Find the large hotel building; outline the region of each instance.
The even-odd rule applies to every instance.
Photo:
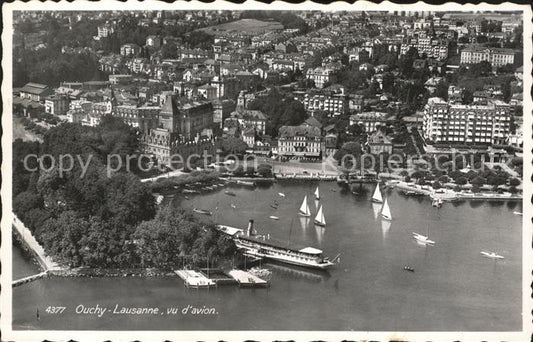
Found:
[[[510,132],[510,118],[511,118],[509,105],[497,100],[492,100],[483,105],[473,105],[451,104],[446,102],[440,98],[430,98],[424,109],[424,121],[423,130],[425,139],[437,142],[457,143],[502,144],[506,141]]]

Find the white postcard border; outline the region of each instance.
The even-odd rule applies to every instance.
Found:
[[[399,340],[422,341],[451,341],[455,340],[468,341],[480,340],[489,341],[526,341],[530,339],[533,328],[531,311],[533,304],[530,285],[533,280],[531,273],[533,258],[531,247],[533,207],[529,201],[533,196],[533,185],[530,177],[533,173],[531,152],[533,148],[532,129],[532,113],[533,105],[530,93],[532,82],[532,43],[531,39],[532,27],[532,14],[530,6],[507,3],[496,5],[483,4],[477,5],[470,4],[464,5],[452,3],[441,5],[428,5],[421,2],[414,4],[406,5],[384,2],[380,4],[358,1],[352,5],[344,2],[326,5],[307,2],[300,4],[292,4],[276,1],[269,5],[254,1],[238,4],[218,0],[209,4],[195,1],[170,3],[145,1],[146,2],[129,1],[125,3],[116,1],[100,2],[76,1],[69,3],[63,1],[58,3],[33,0],[25,3],[19,2],[2,5],[4,29],[2,34],[3,54],[2,65],[4,76],[2,84],[3,113],[11,113],[12,103],[11,69],[12,63],[11,49],[12,43],[12,10],[99,10],[211,10],[215,9],[232,10],[258,9],[343,11],[358,10],[384,11],[409,9],[419,11],[427,10],[436,11],[460,10],[465,11],[490,10],[523,11],[524,33],[524,120],[523,131],[525,139],[524,144],[524,182],[523,229],[522,233],[523,251],[522,267],[523,321],[522,332],[356,332],[346,331],[333,332],[327,331],[55,331],[30,331],[12,330],[11,300],[12,296],[11,278],[12,270],[11,255],[12,249],[11,242],[11,164],[12,122],[11,115],[2,115],[2,180],[1,192],[2,200],[2,238],[1,253],[2,269],[1,282],[2,290],[0,299],[1,313],[0,324],[3,340],[24,341],[41,341],[45,339],[53,341],[94,341],[98,340],[127,341],[137,340],[146,341],[166,340],[177,341],[187,341],[200,340],[204,341],[281,340],[307,341],[318,340],[336,341],[347,340],[373,340],[380,341]]]

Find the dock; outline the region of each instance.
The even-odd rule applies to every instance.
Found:
[[[202,268],[204,269],[200,269],[200,273],[210,280],[215,282],[216,286],[232,285],[236,285],[237,284],[236,280],[229,275],[225,272],[220,269],[212,269]]]
[[[174,272],[184,281],[184,285],[188,288],[197,288],[195,289],[216,287],[216,282],[210,279],[206,276],[200,272],[195,271],[191,270],[175,270]]]
[[[248,272],[240,270],[234,269],[229,272],[229,275],[236,280],[240,287],[269,287],[269,282],[262,279]]]

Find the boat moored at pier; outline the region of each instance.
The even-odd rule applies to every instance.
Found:
[[[323,251],[312,247],[306,247],[299,250],[280,246],[270,242],[264,237],[253,236],[253,220],[250,220],[246,234],[243,229],[221,225],[216,226],[219,230],[231,236],[237,247],[243,251],[245,255],[268,259],[284,263],[308,268],[321,269],[327,269],[337,264],[338,256],[331,260],[327,257],[323,257]]]

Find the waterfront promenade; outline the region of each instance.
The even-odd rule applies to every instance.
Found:
[[[18,219],[13,212],[13,218],[12,225],[21,238],[24,244],[32,251],[43,270],[41,273],[13,281],[12,285],[15,286],[31,281],[44,277],[50,273],[62,271],[63,269],[60,265],[53,261],[51,257],[46,254],[42,246],[37,241],[29,229],[25,226],[23,222]]]
[[[474,193],[470,192],[456,191],[449,189],[438,189],[436,190],[431,187],[425,187],[418,185],[401,181],[394,183],[394,187],[401,191],[412,192],[430,197],[436,199],[440,199],[444,201],[465,200],[509,200],[520,201],[524,198],[519,194],[504,193],[502,194],[496,193]]]

